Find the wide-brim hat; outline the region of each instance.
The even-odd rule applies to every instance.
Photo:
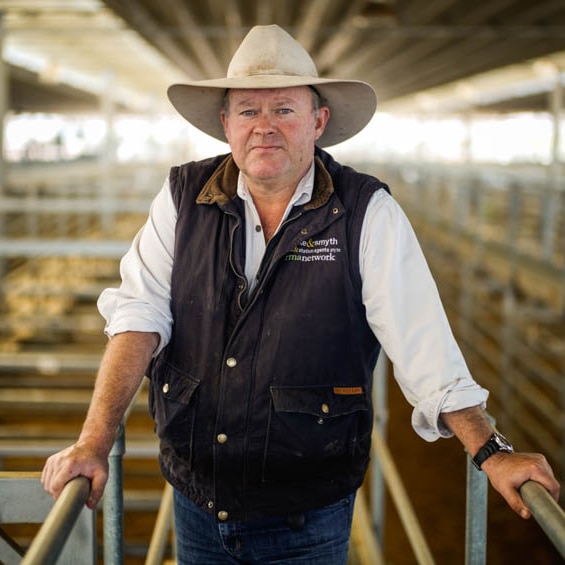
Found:
[[[277,25],[254,26],[246,36],[233,56],[225,78],[189,82],[170,86],[167,93],[170,101],[178,112],[195,127],[221,141],[226,141],[220,118],[221,109],[226,89],[268,89],[301,86],[311,86],[317,90],[322,99],[322,104],[330,108],[330,118],[324,132],[316,143],[324,148],[339,143],[351,137],[363,129],[374,115],[376,108],[376,95],[372,87],[363,81],[320,78],[313,61],[301,44]]]

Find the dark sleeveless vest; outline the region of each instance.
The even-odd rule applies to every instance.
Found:
[[[244,272],[245,252],[244,207],[236,192],[238,170],[230,155],[172,168],[170,175],[171,191],[178,210],[174,264],[171,281],[173,325],[172,339],[151,366],[150,408],[160,440],[160,464],[165,477],[173,486],[219,520],[244,521],[321,507],[353,492],[362,482],[368,464],[373,417],[371,397],[372,374],[380,346],[368,326],[362,301],[359,262],[360,233],[367,204],[375,191],[388,188],[376,179],[337,164],[326,152],[316,149],[315,188],[310,203],[294,207],[285,223],[267,246],[255,288],[250,294]]]

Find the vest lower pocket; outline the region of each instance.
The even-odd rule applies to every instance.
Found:
[[[372,411],[366,394],[362,387],[316,386],[312,387],[271,387],[270,392],[271,399],[264,453],[262,477],[264,481],[301,482],[306,479],[332,480],[341,473],[346,473],[360,461],[365,461],[369,451],[372,426]]]
[[[183,372],[164,362],[151,380],[150,401],[150,410],[155,422],[155,428],[159,439],[167,443],[185,461],[190,469],[192,465],[197,395],[200,380],[188,373]]]

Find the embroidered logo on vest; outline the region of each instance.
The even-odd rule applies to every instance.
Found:
[[[311,262],[326,261],[336,261],[337,254],[341,253],[338,238],[334,237],[316,240],[310,239],[301,241],[292,251],[285,256],[285,261]]]

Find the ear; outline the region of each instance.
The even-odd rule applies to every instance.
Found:
[[[318,111],[317,114],[315,126],[315,140],[317,140],[321,137],[330,118],[330,112],[329,107],[325,106],[321,106]]]
[[[227,126],[228,118],[226,115],[224,110],[221,110],[220,114],[220,118],[223,128],[226,139],[228,139]]]

